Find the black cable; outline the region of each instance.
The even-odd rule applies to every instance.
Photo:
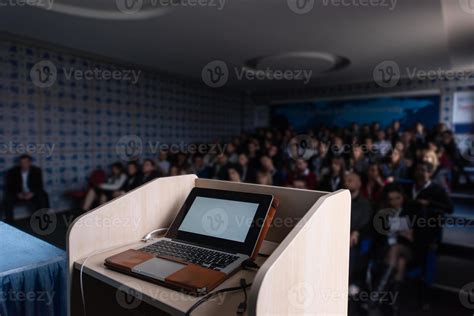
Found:
[[[187,312],[186,311],[185,316],[190,316],[191,312],[201,305],[202,304],[214,296],[221,293],[239,290],[244,290],[252,285],[252,283],[247,284],[245,281],[246,284],[245,287],[239,286],[222,289],[215,292],[212,292],[206,295],[189,308]],[[242,280],[241,283],[242,285]]]
[[[247,301],[248,297],[247,296],[246,285],[246,280],[242,278],[240,281],[241,288],[243,289],[244,295],[244,301],[239,304],[238,307],[237,311],[237,315],[243,315],[245,312],[247,308]]]

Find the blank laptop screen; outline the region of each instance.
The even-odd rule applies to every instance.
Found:
[[[240,242],[244,242],[248,233],[253,220],[259,205],[258,203],[253,203],[230,200],[202,197],[196,197],[192,205],[186,215],[178,230],[218,238]]]

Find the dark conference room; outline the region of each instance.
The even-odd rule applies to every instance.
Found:
[[[474,315],[474,0],[51,0],[0,0],[0,316],[165,315],[347,315],[351,316]]]

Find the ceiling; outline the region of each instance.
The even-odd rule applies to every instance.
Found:
[[[406,69],[474,69],[474,10],[467,6],[469,0],[377,0],[381,5],[368,7],[359,5],[370,1],[364,0],[297,0],[308,5],[301,10],[310,8],[309,13],[295,14],[295,0],[183,0],[180,7],[157,7],[157,1],[167,4],[171,0],[149,0],[135,13],[124,13],[117,9],[121,1],[133,4],[144,0],[56,0],[50,10],[36,7],[0,6],[0,30],[26,37],[114,59],[200,80],[205,66],[214,59],[223,61],[229,70],[227,86],[244,90],[314,86],[335,83],[372,80],[375,67],[383,61],[395,61],[400,68],[402,77],[407,75]],[[246,65],[254,66],[255,60],[259,60],[265,69],[292,70],[303,68],[312,71],[312,77],[306,85],[302,80],[275,80],[239,79],[237,75]],[[331,72],[332,63],[340,59],[347,62],[341,67],[335,67]],[[207,5],[183,6],[183,4],[202,3]]]

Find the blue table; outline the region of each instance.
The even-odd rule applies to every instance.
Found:
[[[66,315],[67,289],[67,270],[66,255],[64,251],[0,221],[0,316],[35,316],[52,315],[57,316]]]

